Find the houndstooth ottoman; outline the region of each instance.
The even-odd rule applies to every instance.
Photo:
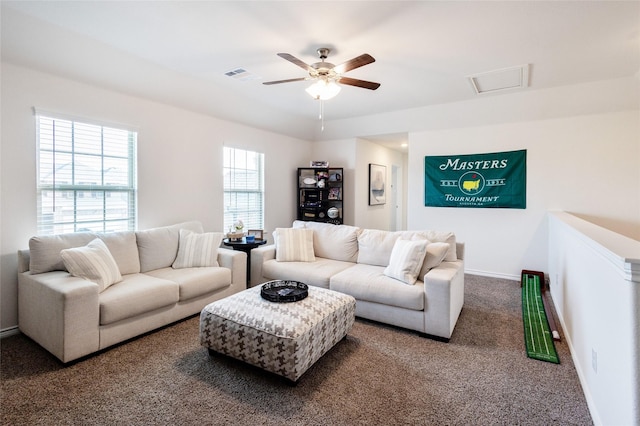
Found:
[[[235,358],[282,376],[295,382],[323,355],[347,334],[353,325],[355,317],[355,299],[349,295],[317,287],[309,286],[308,297],[300,301],[288,303],[278,303],[265,300],[260,295],[261,286],[257,286],[209,304],[200,313],[200,335],[201,345],[209,349]]]

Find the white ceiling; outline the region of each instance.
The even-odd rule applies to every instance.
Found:
[[[366,52],[376,58],[376,62],[349,72],[347,76],[382,83],[376,92],[346,85],[337,97],[325,103],[325,117],[327,121],[478,98],[482,96],[508,96],[508,92],[477,96],[466,76],[529,63],[529,87],[525,91],[636,75],[640,68],[640,1],[490,1],[173,1],[2,1],[2,60],[250,125],[306,139],[314,139],[319,106],[305,91],[308,81],[268,86],[261,82],[306,76],[304,70],[276,56],[279,51],[289,53],[309,64],[317,61],[316,48],[331,47],[330,63],[339,64]],[[243,82],[223,74],[240,66],[259,78]],[[402,137],[379,137],[382,144]]]

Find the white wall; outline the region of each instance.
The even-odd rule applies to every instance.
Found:
[[[390,183],[391,185],[392,167],[396,166],[401,169],[403,165],[403,154],[397,151],[394,151],[366,140],[357,139],[356,164],[356,191],[354,198],[356,201],[356,220],[355,225],[362,228],[391,230],[391,220],[395,207],[392,201]],[[386,204],[369,206],[369,200],[369,164],[374,164],[386,166]],[[402,197],[402,192],[397,197]]]
[[[550,289],[556,310],[561,321],[563,330],[595,424],[614,425],[640,425],[640,318],[638,314],[640,306],[640,241],[635,241],[563,212],[554,212],[549,215],[549,267]]]
[[[466,243],[466,272],[518,279],[522,269],[547,271],[547,232],[545,215],[548,210],[562,210],[581,215],[588,215],[590,219],[628,237],[640,240],[640,138],[639,116],[637,110],[523,122],[409,133],[409,181],[412,185],[408,197],[408,228],[425,228],[455,231],[458,238]],[[509,209],[436,208],[424,206],[424,156],[431,155],[467,154],[527,149],[527,209]]]
[[[339,140],[314,142],[312,146],[314,159],[329,161],[331,166],[344,167],[344,190],[345,208],[344,224],[365,228],[384,229],[390,229],[393,206],[389,196],[385,205],[368,206],[368,168],[371,163],[387,166],[387,189],[390,183],[392,166],[397,166],[401,169],[400,180],[407,176],[402,171],[405,161],[402,153],[362,139],[343,139]],[[401,189],[399,197],[403,199],[405,192]]]
[[[138,227],[142,229],[193,219],[202,221],[206,230],[221,231],[223,221],[222,144],[264,152],[266,189],[265,228],[267,235],[277,226],[289,226],[295,217],[295,171],[298,166],[308,164],[311,142],[255,129],[162,104],[156,103],[3,63],[1,77],[1,184],[0,195],[1,299],[0,330],[17,325],[17,250],[28,248],[28,239],[36,233],[36,140],[33,107],[109,123],[122,123],[138,129]]]

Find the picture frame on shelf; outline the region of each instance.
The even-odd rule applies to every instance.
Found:
[[[386,203],[386,167],[387,166],[369,163],[369,205],[382,205]]]
[[[252,229],[254,230],[247,230],[247,235],[252,236],[254,236],[255,240],[263,240],[263,230],[259,229],[261,230]]]
[[[328,199],[331,200],[341,200],[341,188],[339,187],[331,187],[329,190]]]
[[[328,168],[329,166],[329,162],[327,161],[313,161],[313,159],[310,163],[310,167],[317,168]]]

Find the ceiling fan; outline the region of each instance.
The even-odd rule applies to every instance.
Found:
[[[309,65],[290,54],[286,53],[278,53],[277,55],[284,59],[289,61],[307,71],[310,76],[297,78],[264,82],[263,85],[269,85],[301,81],[308,81],[312,80],[316,81],[313,85],[306,89],[309,94],[316,99],[325,100],[332,98],[340,91],[340,87],[337,83],[359,87],[371,90],[376,90],[381,84],[373,82],[342,76],[349,71],[374,62],[376,61],[370,54],[364,54],[343,63],[337,66],[329,62],[325,62],[330,52],[330,48],[320,48],[316,51],[321,61]]]

